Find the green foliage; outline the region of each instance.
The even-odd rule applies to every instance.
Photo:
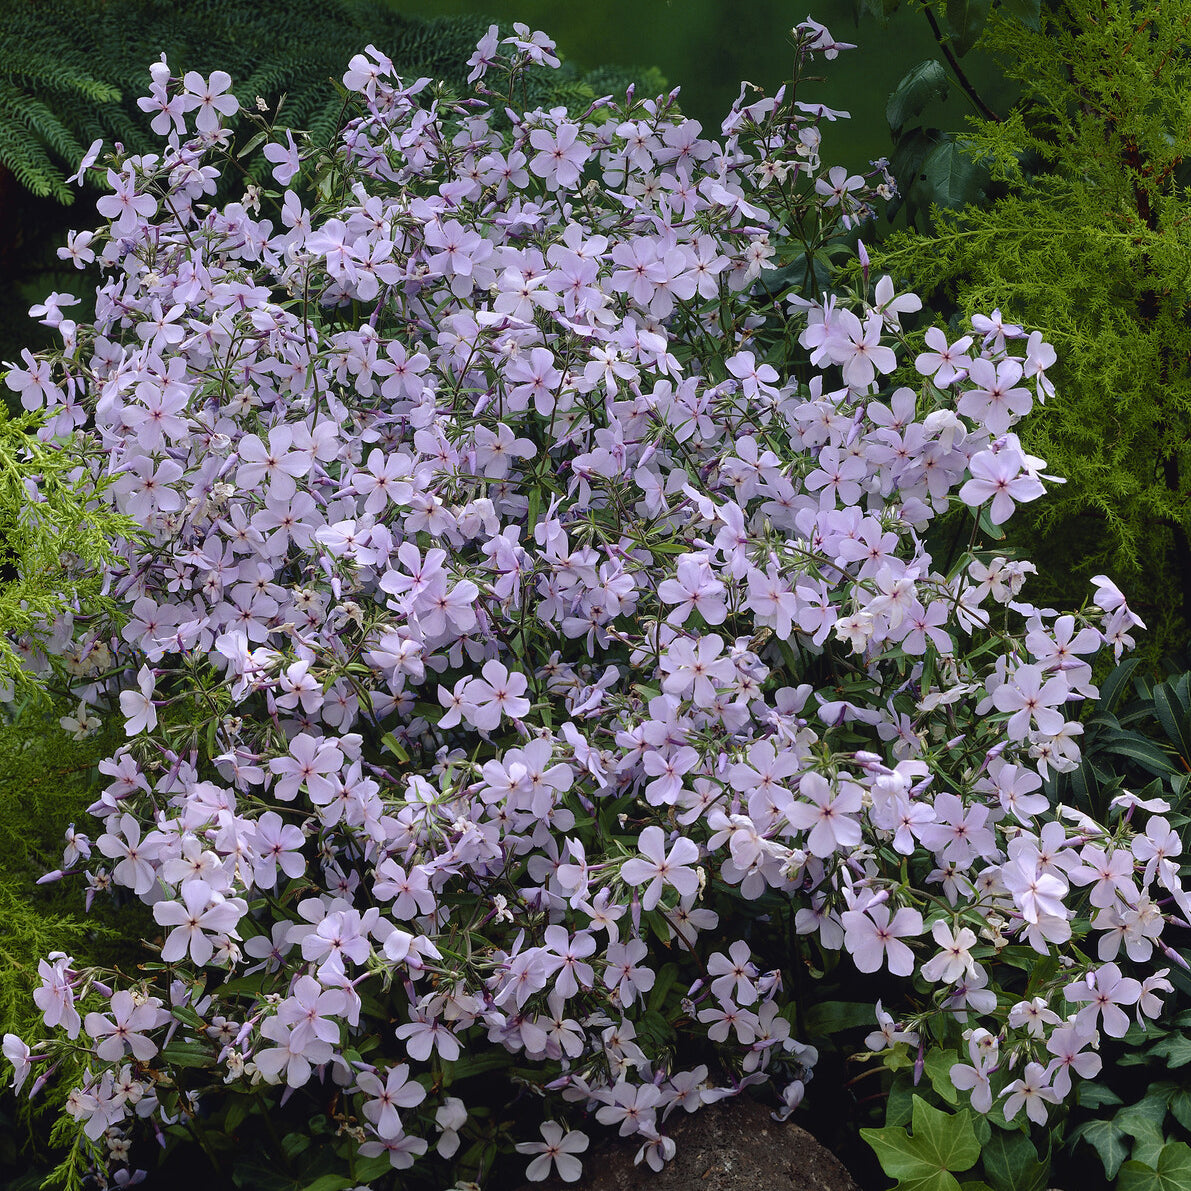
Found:
[[[966,1109],[953,1114],[934,1108],[916,1094],[913,1098],[911,1132],[899,1126],[861,1130],[861,1135],[874,1148],[885,1172],[898,1180],[897,1186],[915,1191],[958,1191],[959,1183],[953,1172],[965,1172],[977,1163],[981,1148],[974,1131],[971,1111]]]
[[[440,78],[459,93],[466,93],[466,62],[490,22],[481,17],[445,17],[427,21],[403,16],[376,0],[189,0],[185,5],[169,0],[15,0],[0,7],[0,160],[32,194],[69,204],[73,196],[65,182],[92,139],[120,140],[129,152],[154,153],[161,142],[134,101],[148,92],[148,66],[165,52],[173,72],[224,70],[233,75],[239,95],[262,97],[283,126],[308,130],[323,144],[330,140],[338,126],[343,104],[332,81],[341,77],[349,59],[371,42],[390,56],[403,76]],[[529,106],[567,104],[580,111],[599,95],[623,91],[632,82],[654,94],[666,87],[659,73],[604,67],[585,77],[565,68],[560,72],[536,72],[522,99]]]
[[[96,479],[73,444],[44,443],[31,434],[44,418],[39,412],[8,419],[0,405],[0,684],[30,685],[33,681],[18,647],[23,641],[25,651],[45,640],[53,621],[67,613],[110,618],[115,607],[103,590],[103,567],[116,556],[113,541],[133,534],[136,523],[103,504],[99,498],[109,479]]]
[[[1043,788],[1051,800],[1070,804],[1087,814],[1109,817],[1111,800],[1128,791],[1145,800],[1162,797],[1171,807],[1168,817],[1175,826],[1191,822],[1191,672],[1175,658],[1168,662],[1169,677],[1157,681],[1135,657],[1122,662],[1101,682],[1099,699],[1085,717],[1080,766],[1068,774],[1051,774]],[[1183,979],[1176,970],[1175,979]]]
[[[1049,561],[1033,598],[1064,605],[1072,588],[1099,570],[1112,573],[1149,624],[1152,653],[1185,641],[1191,624],[1191,331],[1186,293],[1191,232],[1186,216],[1191,148],[1191,1],[1175,0],[1146,13],[1124,3],[1058,0],[1041,12],[1036,29],[999,9],[988,18],[981,41],[1023,91],[1010,119],[970,119],[967,136],[910,127],[892,161],[911,203],[933,199],[932,220],[872,251],[874,266],[906,280],[930,305],[1001,310],[1007,320],[1041,332],[1059,353],[1051,373],[1057,392],[1020,428],[1024,445],[1068,481],[1027,513],[1034,523],[1012,541]],[[898,93],[922,97],[925,82],[908,76]]]
[[[1191,1191],[1191,1146],[1182,1142],[1172,1142],[1162,1148],[1153,1166],[1139,1161],[1129,1161],[1122,1166],[1117,1186],[1120,1191]]]
[[[153,926],[139,903],[118,907],[101,899],[91,914],[84,914],[82,884],[73,882],[37,887],[37,878],[61,865],[64,828],[73,821],[85,828],[86,808],[97,794],[95,764],[119,746],[118,724],[83,741],[72,741],[56,721],[71,708],[30,698],[8,715],[0,728],[0,959],[0,1031],[32,1038],[41,1019],[31,997],[39,982],[37,962],[53,950],[66,950],[84,964],[121,965],[129,972],[142,953],[137,936]],[[21,1124],[0,1118],[0,1179],[39,1168],[49,1151],[46,1146],[49,1123],[58,1114],[65,1085],[54,1084],[37,1101],[20,1101]]]

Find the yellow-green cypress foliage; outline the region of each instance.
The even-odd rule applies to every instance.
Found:
[[[1019,539],[1044,570],[1033,598],[1064,603],[1096,572],[1110,572],[1150,624],[1152,647],[1183,645],[1191,625],[1191,339],[1188,281],[1191,274],[1191,162],[1191,0],[1169,0],[1146,6],[1114,0],[1058,0],[1044,9],[1036,32],[1002,11],[990,18],[982,43],[1023,90],[1014,111],[1000,122],[971,118],[966,139],[1008,187],[1007,198],[957,212],[934,210],[932,234],[899,233],[874,254],[874,265],[906,279],[931,303],[952,300],[960,311],[1001,309],[1006,319],[1040,331],[1058,349],[1058,364],[1050,371],[1057,393],[1018,428],[1026,447],[1068,482],[1019,516],[1033,524]]]

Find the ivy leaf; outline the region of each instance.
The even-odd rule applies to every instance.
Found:
[[[1071,1134],[1072,1140],[1082,1138],[1095,1148],[1101,1159],[1108,1180],[1114,1179],[1128,1154],[1127,1135],[1113,1120],[1100,1118],[1080,1124]]]
[[[987,1181],[994,1191],[1045,1191],[1049,1183],[1050,1162],[1040,1160],[1033,1144],[1027,1135],[1019,1131],[994,1130],[990,1139],[982,1148],[981,1159]]]
[[[1177,1068],[1191,1063],[1191,1039],[1181,1034],[1174,1034],[1153,1044],[1148,1051],[1148,1055],[1165,1059],[1167,1068]]]
[[[924,1069],[936,1093],[951,1106],[958,1105],[959,1094],[950,1078],[950,1068],[960,1060],[954,1052],[940,1049],[932,1049],[926,1056]]]
[[[861,1129],[861,1134],[876,1153],[883,1169],[907,1191],[958,1191],[959,1183],[952,1172],[966,1171],[976,1163],[980,1154],[980,1147],[973,1130],[970,1109],[953,1114],[934,1108],[915,1094],[913,1098],[912,1125],[913,1133],[909,1136],[903,1128]]]
[[[1130,1153],[1130,1159],[1152,1166],[1157,1162],[1165,1142],[1162,1126],[1166,1116],[1165,1098],[1147,1098],[1118,1112],[1113,1122],[1116,1126],[1135,1140]]]
[[[963,56],[974,46],[983,30],[990,7],[990,0],[946,0],[945,6],[947,26],[953,48],[958,55]]]
[[[1172,1097],[1169,1104],[1169,1111],[1185,1129],[1191,1130],[1191,1092],[1184,1090],[1178,1090]]]
[[[904,75],[887,101],[886,116],[891,131],[896,134],[901,131],[908,119],[921,113],[931,100],[947,98],[949,83],[944,67],[936,59],[928,59],[918,64]]]
[[[1078,1102],[1081,1106],[1092,1108],[1110,1107],[1123,1104],[1120,1096],[1104,1085],[1088,1081],[1084,1081],[1079,1084],[1077,1096]]]
[[[1156,1168],[1137,1161],[1126,1162],[1121,1168],[1116,1186],[1119,1191],[1191,1191],[1191,1147],[1183,1142],[1171,1142],[1164,1146],[1158,1158]]]

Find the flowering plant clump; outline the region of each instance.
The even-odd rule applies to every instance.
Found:
[[[144,530],[109,573],[128,618],[118,631],[66,624],[80,706],[119,709],[129,742],[104,764],[94,832],[72,834],[62,870],[90,861],[88,894],[124,890],[152,907],[161,953],[140,982],[47,956],[37,997],[49,1034],[3,1044],[18,1086],[61,1080],[78,1164],[126,1162],[136,1130],[188,1124],[220,1097],[308,1094],[324,1106],[351,1181],[480,1151],[465,1077],[504,1064],[547,1100],[540,1137],[517,1140],[532,1179],[581,1175],[585,1117],[616,1128],[655,1169],[674,1153],[668,1118],[772,1080],[785,1118],[801,1101],[817,1055],[796,1037],[782,976],[742,937],[750,920],[787,913],[807,949],[906,978],[915,1006],[897,1021],[881,1008],[871,1046],[924,1046],[969,1022],[972,1065],[954,1070],[975,1108],[1040,1118],[1098,1065],[1096,1039],[1159,1013],[1167,969],[1150,970],[1172,905],[1187,911],[1163,804],[1124,797],[1110,825],[1049,805],[1040,785],[1080,757],[1074,705],[1092,693],[1090,657],[1129,646],[1137,619],[1106,578],[1086,613],[1062,616],[1021,599],[1030,566],[975,546],[1043,488],[1042,461],[1024,454],[1012,428],[1047,391],[1048,345],[991,314],[954,342],[935,329],[908,369],[901,319],[921,306],[882,277],[870,291],[777,301],[759,282],[798,255],[810,265],[889,188],[819,163],[821,106],[742,94],[713,142],[669,100],[602,99],[585,112],[515,110],[518,72],[558,62],[543,33],[491,29],[471,61],[480,99],[452,100],[423,79],[407,85],[373,46],[343,76],[357,108],[332,156],[285,132],[263,148],[282,192],[207,207],[236,102],[227,79],[151,70],[166,144],[160,157],[112,157],[104,228],[73,245],[106,268],[93,326],[78,327],[37,386],[8,375],[26,407],[48,406],[45,441],[88,440],[111,502]],[[940,567],[925,543],[933,521],[956,505],[976,510],[971,545]],[[800,57],[843,49],[810,20],[795,31]]]

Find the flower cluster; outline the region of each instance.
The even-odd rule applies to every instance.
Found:
[[[130,742],[106,762],[92,835],[72,830],[64,869],[90,858],[89,891],[125,890],[153,907],[164,983],[115,990],[59,953],[44,961],[37,1000],[52,1038],[4,1043],[20,1084],[38,1063],[76,1080],[66,1105],[85,1136],[127,1153],[126,1132],[195,1112],[194,1100],[157,1078],[177,1037],[211,1085],[340,1089],[342,1145],[400,1168],[457,1150],[470,1113],[437,1075],[490,1049],[534,1066],[557,1111],[584,1112],[640,1142],[639,1158],[658,1168],[673,1152],[666,1119],[770,1079],[787,1114],[800,1103],[816,1054],[794,1037],[781,973],[729,928],[786,905],[806,946],[847,953],[856,969],[915,978],[931,1014],[984,1021],[955,1080],[986,1110],[995,1089],[1036,1118],[1095,1067],[1095,1038],[1159,1012],[1165,972],[1124,977],[1116,961],[1150,962],[1173,903],[1188,912],[1162,805],[1133,802],[1111,827],[1048,805],[1042,776],[1078,762],[1077,703],[1092,694],[1090,659],[1140,623],[1106,579],[1087,614],[1061,615],[1021,599],[1030,565],[973,548],[936,561],[926,536],[942,513],[975,509],[973,543],[1043,491],[1042,461],[1025,454],[1011,427],[1046,393],[1047,344],[992,314],[955,342],[934,329],[910,366],[901,321],[921,304],[881,277],[870,292],[775,302],[761,275],[865,216],[878,187],[820,165],[818,106],[742,94],[715,141],[668,100],[602,99],[585,112],[513,110],[518,71],[558,64],[544,34],[491,30],[470,62],[482,99],[451,101],[424,79],[407,85],[373,46],[343,76],[360,107],[328,157],[291,132],[264,149],[282,192],[209,206],[234,104],[225,76],[172,78],[164,61],[152,69],[163,154],[112,158],[106,225],[86,241],[106,270],[93,326],[71,328],[65,353],[7,377],[27,407],[48,406],[45,438],[101,444],[110,501],[145,529],[108,577],[128,616],[119,630],[67,622],[58,634],[85,732],[92,707],[122,715]],[[528,1175],[578,1178],[586,1137],[546,1120]],[[878,1044],[917,1043],[919,1025],[883,1013]],[[797,30],[801,55],[845,49],[812,21]],[[1094,931],[1099,964],[1073,964],[1062,951],[1078,931]],[[1025,983],[1008,957],[1065,955]]]

